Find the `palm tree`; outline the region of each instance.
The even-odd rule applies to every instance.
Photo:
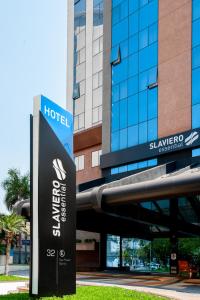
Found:
[[[25,219],[21,216],[14,214],[10,214],[12,215],[5,215],[0,217],[0,231],[3,231],[5,234],[5,238],[4,238],[6,246],[6,255],[5,270],[4,274],[7,275],[8,275],[8,261],[9,263],[11,245],[15,238],[17,234],[26,233],[28,233],[27,230],[25,222]]]
[[[30,191],[29,174],[21,175],[19,170],[15,169],[9,169],[8,172],[8,177],[2,182],[2,186],[6,192],[5,198],[5,202],[8,209],[9,210],[11,211],[13,206],[16,202],[20,200],[29,198],[30,196]]]

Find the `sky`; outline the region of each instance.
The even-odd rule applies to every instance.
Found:
[[[32,112],[33,106],[33,97],[42,94],[64,107],[66,106],[66,71],[67,49],[67,0],[0,0],[0,183],[5,179],[9,168],[18,168],[23,174],[29,171],[29,145],[30,141],[29,134],[29,117]],[[5,193],[0,186],[0,213],[5,212],[4,197]]]

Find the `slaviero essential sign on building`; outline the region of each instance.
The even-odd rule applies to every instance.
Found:
[[[31,151],[31,182],[32,196],[31,202],[32,224],[31,229],[32,245],[30,287],[30,294],[34,296],[61,296],[75,293],[76,288],[75,279],[75,237],[76,233],[75,216],[76,187],[75,178],[75,165],[73,161],[73,115],[42,95],[34,98],[34,110],[31,125],[32,140]]]

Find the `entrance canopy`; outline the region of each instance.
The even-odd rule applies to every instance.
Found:
[[[134,236],[140,238],[151,240],[157,237],[171,237],[172,232],[176,232],[176,237],[193,236],[200,236],[200,167],[197,165],[191,165],[183,169],[176,171],[171,171],[173,168],[173,163],[169,163],[130,176],[77,194],[77,229],[105,233],[127,236]]]
[[[95,232],[126,236],[132,236],[147,240],[151,240],[158,237],[171,237],[174,231],[177,237],[200,236],[200,165],[191,165],[183,169],[174,171],[174,163],[169,163],[164,165],[158,166],[142,172],[87,190],[76,195],[77,213],[77,229]],[[30,205],[28,200],[15,204],[15,210],[16,212],[30,218]]]

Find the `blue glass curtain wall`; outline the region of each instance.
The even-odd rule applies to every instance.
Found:
[[[157,159],[150,159],[152,160],[148,160],[135,163],[131,163],[126,165],[119,166],[112,168],[111,169],[111,175],[123,173],[125,172],[138,170],[144,168],[157,166]]]
[[[158,99],[157,75],[158,63],[158,0],[112,0],[112,45],[111,54],[112,74],[112,98],[111,121],[111,151],[115,151],[151,141],[157,138]]]
[[[200,0],[192,0],[192,128],[196,128],[200,127]]]

